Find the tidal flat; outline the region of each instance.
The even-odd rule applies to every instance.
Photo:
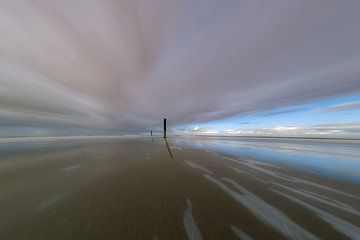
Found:
[[[0,239],[201,239],[360,239],[360,140],[354,140],[212,137],[169,137],[166,141],[160,137],[82,137],[78,138],[28,138],[0,140]]]

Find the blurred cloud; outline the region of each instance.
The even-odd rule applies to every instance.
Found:
[[[285,109],[275,111],[271,111],[263,114],[261,115],[269,116],[276,115],[280,115],[290,113],[301,111],[305,110],[304,109],[299,107],[293,107],[295,108]]]
[[[260,122],[252,122],[248,121],[250,122],[240,122],[237,124],[243,125],[256,124],[262,123]]]
[[[113,129],[127,131],[160,126],[162,117],[167,117],[170,124],[175,125],[212,121],[235,115],[250,113],[259,113],[277,108],[292,106],[321,99],[360,92],[360,27],[360,1],[321,0],[317,1],[250,0],[104,0],[100,1],[74,0],[5,0],[0,2],[0,126],[45,126],[49,128],[76,128]]]
[[[316,110],[316,112],[323,113],[330,112],[345,111],[349,110],[360,109],[360,101],[354,101],[352,102],[346,103],[334,105],[326,107],[319,109]]]

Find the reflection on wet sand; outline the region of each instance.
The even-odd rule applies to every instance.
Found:
[[[168,152],[170,157],[173,158],[173,155],[168,142],[166,137],[165,139],[164,137],[164,139],[166,146]]]
[[[270,152],[270,144],[278,153],[280,143],[247,142],[243,144],[217,140],[215,146],[213,139],[194,139],[168,138],[164,145],[163,138],[153,138],[149,137],[87,140],[22,142],[18,143],[0,143],[0,179],[0,239],[273,239],[357,239],[360,234],[359,226],[360,206],[359,182],[353,177],[343,179],[330,171],[305,171],[290,159],[286,163],[286,154],[294,155],[294,151],[308,148],[305,143],[291,146],[292,150],[282,154],[283,159],[271,160],[276,153],[264,160],[264,145]],[[354,160],[356,143],[337,143],[337,149],[347,148],[351,154],[330,156],[331,166],[339,166],[333,161],[342,159],[357,171]],[[313,160],[322,159],[324,153],[309,155],[308,151],[300,150],[303,155],[297,154],[298,160],[313,156]],[[319,143],[320,152],[328,147],[323,143]],[[261,154],[253,154],[256,147]],[[305,159],[302,163],[308,164],[311,160]],[[314,162],[315,168],[319,170],[318,164]]]

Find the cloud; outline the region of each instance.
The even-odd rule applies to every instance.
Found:
[[[333,129],[359,129],[360,131],[360,123],[342,123],[340,124],[323,124],[313,125],[314,128],[318,128]]]
[[[167,117],[170,126],[215,120],[239,114],[257,113],[343,95],[360,93],[360,53],[359,2],[330,0],[316,1],[297,1],[275,0],[265,2],[260,0],[249,1],[189,0],[117,0],[90,1],[54,0],[48,1],[32,0],[0,1],[0,126],[45,126],[51,128],[72,128],[119,129],[123,131],[156,127],[161,125],[163,117]]]
[[[346,111],[351,110],[360,109],[360,101],[355,101],[347,103],[346,103],[334,105],[319,109],[316,110],[316,112],[323,113],[331,112]]]
[[[214,129],[215,128],[207,127],[201,127],[195,126],[197,127],[187,128],[180,128],[174,127],[176,128],[171,129],[172,134],[179,135],[216,135],[222,132]]]
[[[188,129],[184,131],[178,131],[177,134],[194,135],[207,135],[230,136],[264,136],[287,137],[331,137],[356,138],[360,138],[360,123],[346,123],[342,124],[324,124],[320,125],[300,126],[276,126],[265,128],[238,129],[228,129],[216,130],[216,131],[211,128],[203,128],[199,131],[195,131],[192,129]]]
[[[246,122],[240,122],[237,124],[244,125],[255,124],[259,124],[262,122],[253,122],[250,121]]]
[[[302,111],[305,109],[299,107],[295,107],[293,108],[280,110],[276,111],[272,111],[265,113],[261,114],[263,115],[268,116],[276,115],[280,115],[290,113]]]

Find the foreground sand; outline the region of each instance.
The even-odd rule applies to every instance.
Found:
[[[283,166],[260,162],[252,159],[183,146],[173,139],[169,138],[170,153],[162,138],[130,138],[126,139],[67,144],[53,142],[46,146],[15,148],[15,150],[2,152],[0,163],[0,239],[246,239],[360,239],[360,205],[359,185],[293,169]]]

